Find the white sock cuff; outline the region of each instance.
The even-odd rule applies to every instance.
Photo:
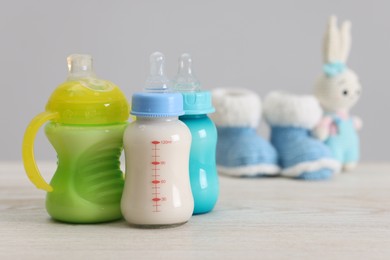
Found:
[[[213,106],[216,108],[216,112],[210,115],[216,125],[222,127],[251,127],[256,128],[259,124],[261,116],[261,100],[257,93],[247,89],[239,88],[219,88],[212,91]]]
[[[272,92],[266,96],[264,103],[264,114],[267,121],[270,125],[279,126],[286,126],[301,127],[311,129],[320,121],[323,112],[317,99],[312,95],[296,95],[283,92]]]

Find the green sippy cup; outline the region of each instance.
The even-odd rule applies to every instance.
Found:
[[[110,82],[96,78],[92,66],[92,58],[88,55],[73,54],[67,58],[69,71],[67,80],[56,89],[51,96],[46,106],[46,111],[36,116],[30,123],[25,132],[22,151],[25,170],[31,181],[40,189],[47,191],[46,208],[51,217],[60,221],[74,223],[96,223],[116,220],[121,218],[120,203],[124,182],[119,160],[123,145],[122,138],[129,114],[129,105],[125,96],[117,86]],[[46,135],[58,154],[58,166],[49,186],[40,174],[34,158],[34,139],[40,127],[49,120],[45,127]]]

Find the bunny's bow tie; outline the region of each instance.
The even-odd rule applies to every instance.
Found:
[[[341,62],[330,62],[332,63],[328,63],[324,64],[323,69],[324,73],[329,77],[334,77],[344,72],[346,69],[347,68],[345,64]]]

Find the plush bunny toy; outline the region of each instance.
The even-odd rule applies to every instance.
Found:
[[[342,163],[344,171],[350,170],[354,168],[359,158],[359,140],[357,132],[362,126],[362,121],[357,117],[350,117],[349,111],[359,99],[361,92],[361,86],[359,82],[358,77],[351,69],[347,68],[346,63],[350,51],[351,43],[351,36],[350,32],[351,24],[349,21],[345,21],[339,30],[337,26],[337,18],[333,15],[329,20],[328,28],[325,34],[323,50],[324,60],[323,73],[320,77],[315,87],[315,95],[324,109],[325,113],[324,117],[313,133],[318,138],[326,143],[330,148],[334,157]]]

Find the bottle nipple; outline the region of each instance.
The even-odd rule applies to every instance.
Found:
[[[95,77],[95,74],[92,65],[92,58],[90,55],[82,54],[73,54],[67,57],[68,69],[68,80],[76,80],[84,78],[88,78]]]
[[[200,83],[199,81],[193,73],[192,70],[192,59],[190,54],[186,53],[185,53],[180,56],[179,61],[179,66],[178,73],[175,78],[174,81],[174,88],[176,91],[185,92],[190,92],[199,91],[200,89]]]
[[[150,73],[145,83],[145,90],[149,92],[165,92],[169,90],[170,82],[170,81],[166,75],[165,70],[165,55],[159,52],[155,52],[151,54],[150,59]]]

